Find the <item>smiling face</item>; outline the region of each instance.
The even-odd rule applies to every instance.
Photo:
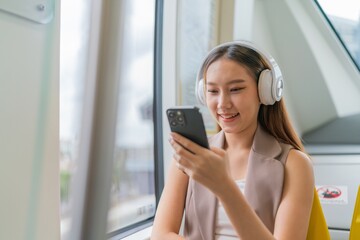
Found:
[[[206,103],[211,113],[223,130],[227,133],[240,133],[249,128],[253,128],[257,123],[257,118],[260,105],[260,101],[258,96],[257,83],[251,73],[242,65],[232,60],[222,57],[210,64],[206,72]]]

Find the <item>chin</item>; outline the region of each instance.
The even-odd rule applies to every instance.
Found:
[[[224,126],[226,127],[221,127],[222,130],[226,133],[235,133],[239,131],[239,130],[232,127],[230,127]]]

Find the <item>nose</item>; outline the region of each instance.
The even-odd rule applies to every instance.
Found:
[[[218,98],[218,109],[226,109],[231,108],[232,104],[230,94],[225,93],[221,93]]]

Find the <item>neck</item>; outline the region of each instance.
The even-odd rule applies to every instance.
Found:
[[[233,149],[250,149],[252,145],[255,133],[259,123],[255,122],[257,123],[253,124],[242,131],[237,133],[226,133],[225,131],[225,137],[226,141],[225,142],[225,146],[224,146],[226,150]]]

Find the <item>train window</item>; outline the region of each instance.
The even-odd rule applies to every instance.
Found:
[[[155,14],[156,4],[155,0],[127,0],[123,2],[122,9],[124,29],[122,33],[122,41],[119,53],[124,61],[119,64],[119,92],[118,109],[112,178],[107,224],[107,230],[110,236],[120,233],[154,217],[156,208],[155,173],[155,160],[156,149],[160,144],[154,145],[155,123],[153,114],[154,92],[154,54]]]
[[[332,1],[320,0],[315,0],[316,3],[334,31],[360,72],[360,2],[356,0],[336,0]]]
[[[154,41],[161,38],[162,0],[126,0],[119,2],[109,3],[98,0],[89,2],[85,0],[78,1],[74,4],[66,0],[61,2],[61,33],[60,46],[61,50],[60,71],[60,133],[61,233],[61,239],[76,239],[89,232],[93,222],[89,220],[95,208],[101,208],[93,194],[97,181],[104,179],[103,173],[94,167],[95,165],[108,157],[98,159],[92,156],[93,144],[99,140],[90,138],[103,130],[95,115],[101,106],[95,96],[100,96],[105,77],[101,75],[103,65],[101,61],[115,58],[111,70],[105,69],[104,72],[115,71],[107,82],[112,84],[109,95],[114,94],[111,98],[118,102],[117,108],[110,110],[116,112],[116,128],[111,131],[115,134],[114,147],[110,147],[111,174],[111,186],[104,184],[101,189],[109,189],[109,195],[105,195],[98,201],[110,200],[103,219],[98,220],[104,223],[104,231],[108,232],[108,237],[128,235],[135,230],[150,224],[154,216],[157,203],[163,186],[161,110],[157,110],[161,105],[161,41]],[[112,23],[109,28],[113,34],[110,39],[103,35],[101,21]],[[114,19],[103,17],[102,13],[117,6]],[[114,51],[107,52],[101,41],[109,43]],[[103,138],[107,140],[113,141],[112,134]]]

